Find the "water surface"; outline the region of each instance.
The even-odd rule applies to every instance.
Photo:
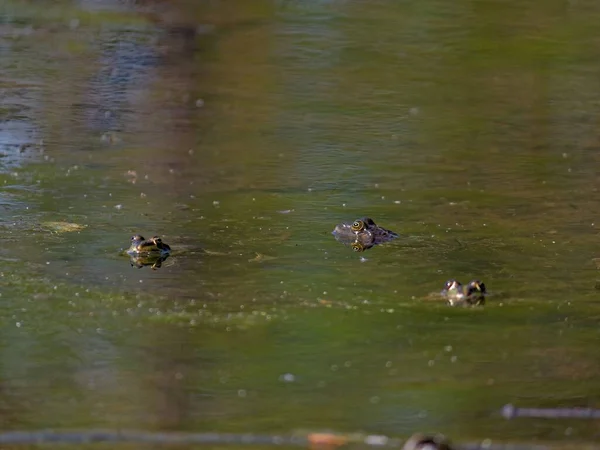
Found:
[[[593,421],[503,420],[498,412],[502,406],[595,407],[600,402],[596,249],[599,195],[596,176],[599,114],[597,41],[600,7],[590,2],[574,2],[558,7],[537,2],[322,2],[134,3],[56,2],[43,11],[14,1],[0,5],[0,120],[1,292],[2,429],[99,428],[277,433],[304,430],[364,431],[405,437],[416,431],[440,431],[459,441],[490,438],[504,442],[581,442],[598,437]],[[336,223],[368,215],[402,237],[358,255],[335,241],[330,233]],[[453,309],[428,297],[449,278],[484,280],[492,294],[485,308]],[[122,253],[133,233],[162,236],[175,251],[159,270],[133,268]],[[56,232],[44,224],[60,221],[86,226],[79,232]]]

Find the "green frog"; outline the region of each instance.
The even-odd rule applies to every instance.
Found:
[[[451,279],[446,282],[442,291],[441,292],[442,297],[446,298],[448,302],[451,306],[485,305],[485,297],[487,293],[485,284],[479,280],[472,280],[465,286],[455,279]]]
[[[402,449],[403,450],[452,450],[450,443],[444,436],[439,434],[433,435],[426,435],[419,433],[415,433],[406,441]]]
[[[160,268],[162,264],[169,256],[171,252],[170,246],[162,241],[161,237],[155,236],[147,240],[142,236],[138,234],[131,237],[131,244],[127,252],[130,257],[130,262],[132,266],[139,268],[146,266],[151,266],[152,269]]]
[[[371,248],[376,245],[393,240],[398,237],[397,233],[379,226],[369,217],[366,217],[356,220],[352,223],[348,223],[344,222],[337,225],[332,232],[336,240],[345,244],[349,244],[354,251],[361,252]]]
[[[169,254],[171,250],[170,246],[163,242],[159,236],[155,236],[150,239],[146,240],[142,235],[137,234],[133,236],[132,235],[130,248],[126,251],[130,255],[153,254]]]

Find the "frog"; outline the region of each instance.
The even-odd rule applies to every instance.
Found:
[[[399,236],[397,233],[379,226],[369,217],[364,217],[354,221],[353,223],[343,222],[337,225],[332,232],[336,240],[345,244],[350,244],[351,248],[356,252],[362,252],[368,250],[376,245],[391,241]]]
[[[131,243],[129,248],[126,253],[130,256],[130,260],[131,266],[139,268],[150,266],[154,270],[161,267],[163,262],[171,255],[171,248],[168,244],[164,243],[159,236],[154,236],[150,239],[146,239],[139,234],[137,234],[131,237]]]
[[[472,280],[467,285],[463,285],[455,279],[450,279],[445,284],[441,292],[442,297],[445,298],[450,306],[467,306],[484,305],[487,292],[485,284],[479,280]]]
[[[130,248],[126,251],[130,256],[135,255],[156,253],[163,254],[169,254],[171,250],[170,246],[162,241],[162,240],[159,236],[155,236],[151,238],[146,240],[142,235],[137,234],[131,237],[131,243]]]

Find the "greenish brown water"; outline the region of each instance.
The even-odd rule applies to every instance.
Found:
[[[505,403],[534,407],[600,407],[599,296],[597,289],[598,163],[600,5],[590,2],[371,1],[239,2],[52,2],[42,10],[18,1],[0,5],[0,227],[2,234],[0,281],[1,429],[98,428],[278,433],[298,430],[364,431],[405,437],[416,431],[440,431],[457,440],[493,438],[502,441],[571,443],[598,439],[598,424],[591,421],[520,419],[506,422],[498,412]],[[330,234],[336,223],[367,215],[402,237],[359,255],[336,242]],[[485,308],[455,310],[429,298],[449,278],[484,280],[492,294]],[[121,251],[137,233],[162,236],[175,251],[159,270],[133,268]],[[87,226],[79,232],[56,233],[43,224],[60,220]]]

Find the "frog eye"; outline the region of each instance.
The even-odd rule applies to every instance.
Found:
[[[478,280],[474,280],[469,283],[470,286],[473,291],[477,291],[483,294],[487,293],[486,292],[486,288],[484,283]]]
[[[360,231],[364,229],[365,225],[363,221],[361,220],[357,220],[352,224],[351,229],[354,231]]]
[[[449,280],[445,283],[444,290],[458,289],[461,286],[459,282],[453,279]]]
[[[361,252],[365,249],[364,245],[359,242],[353,242],[351,245],[353,251],[357,252]]]

